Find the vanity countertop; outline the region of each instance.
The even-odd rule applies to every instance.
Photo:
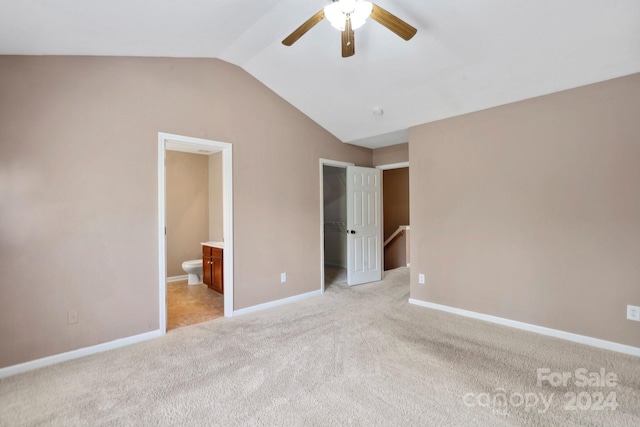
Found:
[[[209,241],[207,242],[202,242],[201,245],[206,246],[213,247],[217,248],[224,249],[224,242],[216,241]]]

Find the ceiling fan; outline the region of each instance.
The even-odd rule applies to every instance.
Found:
[[[319,22],[326,17],[333,27],[342,31],[342,57],[349,57],[355,54],[354,35],[354,30],[362,26],[368,17],[370,17],[405,40],[409,40],[416,34],[417,29],[380,7],[370,2],[362,0],[333,0],[333,2],[315,14],[281,42],[289,47]]]

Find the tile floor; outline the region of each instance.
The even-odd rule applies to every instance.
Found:
[[[167,331],[194,324],[210,320],[224,316],[224,300],[223,295],[211,290],[205,284],[193,285],[187,285],[187,280],[182,281],[167,283]]]

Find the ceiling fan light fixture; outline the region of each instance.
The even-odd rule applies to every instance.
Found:
[[[354,30],[362,26],[372,12],[373,4],[370,2],[362,0],[337,0],[324,8],[324,14],[332,26],[340,31],[344,31],[348,16],[351,21],[351,29]]]

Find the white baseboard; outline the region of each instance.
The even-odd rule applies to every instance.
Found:
[[[166,282],[168,283],[186,280],[188,279],[188,275],[180,275],[182,276],[177,276],[167,277]]]
[[[302,300],[308,298],[321,295],[322,294],[321,290],[318,290],[310,292],[290,297],[253,306],[233,311],[233,316],[243,315],[271,308],[290,303]]]
[[[96,345],[75,350],[43,358],[7,367],[0,369],[0,379],[51,365],[106,351],[145,341],[162,336],[164,333],[159,330],[153,331]]]
[[[409,303],[415,305],[481,320],[514,328],[536,333],[566,340],[591,346],[640,357],[640,348],[595,338],[549,328],[484,314],[466,310],[425,301],[410,298]]]

